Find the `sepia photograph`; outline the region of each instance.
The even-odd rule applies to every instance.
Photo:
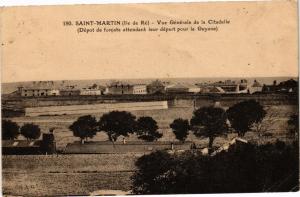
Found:
[[[0,31],[1,101],[1,124],[2,196],[92,196],[190,194],[205,194],[299,192],[299,129],[298,2],[294,0],[278,1],[159,3],[101,4],[83,5],[33,5],[0,7]]]

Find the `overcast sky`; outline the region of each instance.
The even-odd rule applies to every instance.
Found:
[[[72,6],[23,7],[7,8],[3,11],[2,24],[2,58],[1,62],[2,72],[2,82],[42,80],[92,79],[113,78],[139,78],[194,77],[248,77],[281,76],[298,76],[297,51],[297,18],[295,2],[245,2],[243,3],[215,3],[193,4],[124,5]],[[64,20],[135,20],[139,21],[144,19],[152,21],[161,20],[188,20],[229,19],[231,24],[219,26],[219,31],[207,33],[201,32],[175,33],[154,32],[118,33],[101,33],[77,34],[75,26],[65,28],[62,24]]]

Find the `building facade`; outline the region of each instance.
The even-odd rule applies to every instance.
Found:
[[[80,95],[81,92],[80,89],[76,88],[76,86],[72,85],[70,86],[66,86],[60,89],[60,95],[63,96],[76,96]]]
[[[117,81],[118,82],[114,82],[107,86],[106,91],[105,89],[105,94],[121,95],[128,94],[147,94],[147,90],[146,85],[142,84],[131,84],[123,82]]]
[[[133,94],[140,94],[144,95],[147,94],[147,89],[146,85],[142,84],[135,84],[137,85],[133,85]]]
[[[46,88],[36,87],[20,87],[18,88],[19,94],[23,97],[35,97],[52,96],[56,96],[60,95],[60,91],[57,89]]]
[[[254,82],[248,89],[249,93],[252,94],[258,92],[262,92],[262,90],[263,86],[256,80],[254,80]]]

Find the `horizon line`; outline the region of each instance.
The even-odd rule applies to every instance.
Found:
[[[46,80],[37,80],[19,81],[11,81],[5,82],[1,81],[1,84],[16,83],[32,82],[41,81],[54,81],[52,82],[59,81],[84,81],[103,80],[138,80],[159,79],[199,79],[204,78],[202,79],[215,78],[246,78],[244,79],[251,78],[295,78],[299,79],[299,75],[295,76],[254,76],[256,77],[250,76],[239,77],[237,76],[224,76],[206,77],[155,77],[137,78],[111,78],[85,79],[64,79]]]

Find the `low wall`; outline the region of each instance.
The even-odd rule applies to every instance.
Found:
[[[100,154],[123,153],[144,153],[159,150],[171,150],[172,147],[171,142],[129,142],[125,144],[119,143],[119,142],[114,144],[111,142],[92,142],[84,144],[76,143],[68,144],[65,149],[64,153],[69,154]],[[181,142],[174,142],[173,145],[173,150],[187,150],[191,149],[192,142],[179,143]]]
[[[73,105],[59,106],[37,107],[31,107],[25,108],[25,116],[29,116],[31,117],[35,116],[48,115],[52,115],[75,114],[87,114],[103,112],[107,112],[115,110],[122,111],[128,111],[147,110],[168,109],[168,105],[167,101],[154,101],[150,102],[140,102],[118,103],[104,103],[100,104],[82,105]]]

